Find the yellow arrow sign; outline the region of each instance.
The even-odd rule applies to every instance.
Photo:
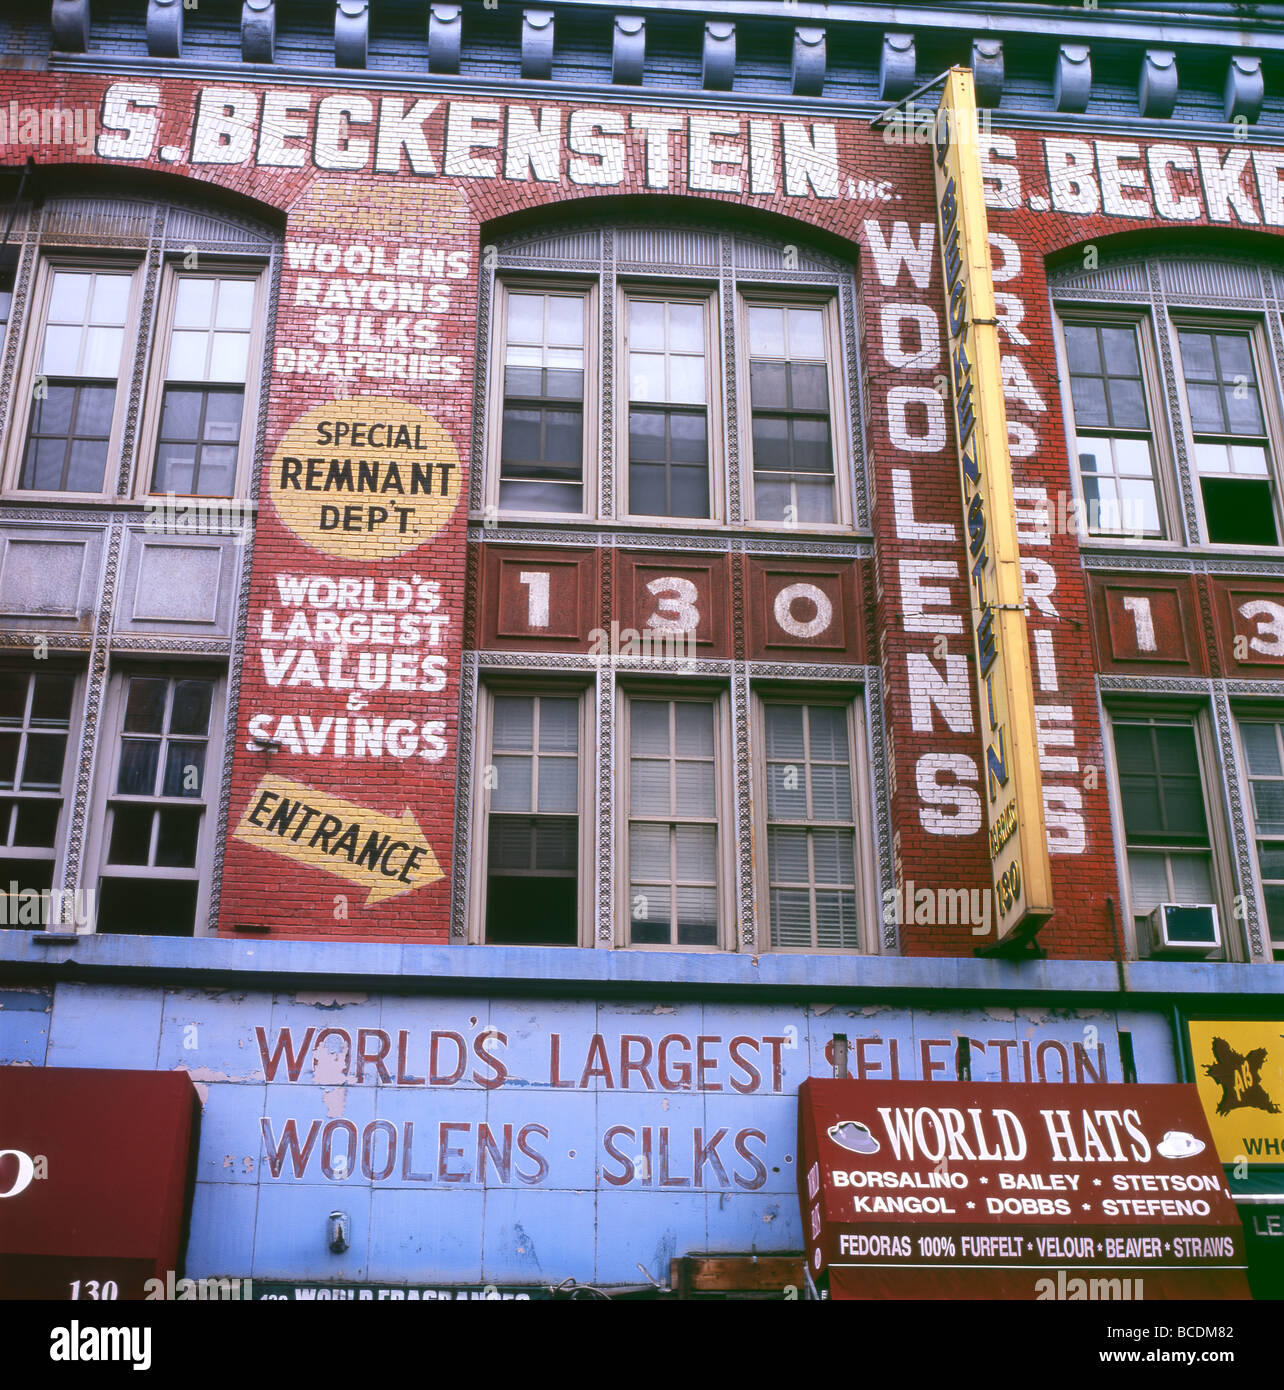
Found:
[[[354,804],[335,796],[271,774],[264,776],[248,802],[235,832],[236,837],[257,847],[338,876],[369,892],[364,907],[425,886],[445,877],[432,848],[409,807],[399,819]]]

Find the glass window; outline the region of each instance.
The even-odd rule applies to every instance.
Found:
[[[816,307],[752,304],[747,307],[750,404],[754,482],[754,515],[757,520],[787,524],[835,521],[835,486],[824,309]]]
[[[628,422],[629,509],[633,514],[705,518],[710,517],[708,389],[705,340],[705,304],[698,302],[628,298],[627,307],[629,410]]]
[[[482,783],[489,791],[487,831],[485,941],[496,944],[575,945],[578,939],[579,807],[579,697],[573,696],[494,694],[491,703],[491,756]]]
[[[226,497],[235,491],[254,315],[255,280],[182,275],[177,278],[161,401],[152,492]]]
[[[627,825],[628,941],[635,945],[717,946],[718,942],[719,896],[719,850],[716,740],[717,710],[713,700],[631,698],[628,703],[628,794]]]
[[[1164,529],[1159,504],[1154,450],[1136,325],[1067,323],[1063,329],[1074,416],[1077,458],[1090,535],[1163,535]]]
[[[103,490],[116,404],[133,276],[130,272],[57,269],[52,275],[36,371],[19,483],[22,489],[95,493]]]
[[[767,848],[772,946],[856,950],[861,946],[856,873],[856,836],[848,710],[836,706],[772,703],[764,706],[767,789]]]
[[[507,292],[503,362],[503,393],[500,456],[499,506],[506,510],[578,514],[584,510],[584,475],[585,327],[586,295],[566,293],[542,293],[515,289]]]
[[[1284,723],[1277,721],[1244,721],[1240,726],[1247,766],[1259,868],[1271,942],[1277,957],[1284,956],[1284,755]]]
[[[50,889],[55,861],[76,678],[72,672],[49,671],[31,672],[0,668],[0,896],[27,890],[41,892]]]
[[[1116,720],[1113,727],[1123,815],[1133,918],[1142,919],[1161,903],[1215,903],[1216,899],[1213,863],[1195,729],[1190,720]]]
[[[140,674],[123,678],[118,716],[119,746],[108,794],[97,922],[99,932],[189,935],[194,934],[208,811],[206,783],[217,681],[207,677]]]
[[[1250,329],[1180,328],[1178,337],[1193,443],[1194,464],[1202,496],[1206,531],[1209,541],[1231,544],[1274,545],[1278,543],[1273,469]]]

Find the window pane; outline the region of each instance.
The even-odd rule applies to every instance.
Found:
[[[116,791],[119,795],[154,795],[156,790],[156,773],[158,764],[160,743],[156,740],[123,739],[121,746],[120,763]]]
[[[194,809],[190,810],[168,807],[158,812],[159,820],[155,864],[159,867],[196,867],[202,811]]]
[[[634,755],[667,756],[670,750],[669,735],[669,704],[665,702],[635,700],[630,703],[630,728],[631,750]]]
[[[493,718],[494,726],[493,741],[495,747],[513,750],[529,750],[533,747],[534,727],[534,700],[525,697],[497,696],[493,704]]]
[[[87,315],[92,278],[90,274],[65,271],[56,271],[53,277],[48,314],[50,323],[83,323]]]
[[[42,374],[58,376],[74,376],[79,374],[82,328],[50,324],[46,330],[41,359],[40,370]]]
[[[637,881],[667,881],[670,873],[670,830],[668,826],[633,824],[629,830],[629,859],[632,878]]]
[[[1263,723],[1243,723],[1240,727],[1248,768],[1250,775],[1284,776],[1284,769],[1281,765],[1276,725]]]
[[[768,858],[769,875],[772,883],[808,883],[809,875],[808,833],[805,829],[789,829],[772,826],[768,828]]]
[[[100,378],[115,378],[119,370],[124,339],[123,329],[111,327],[91,327],[86,331],[81,365],[78,375]]]
[[[542,697],[540,703],[540,749],[545,752],[572,751],[578,750],[578,701],[570,698]]]
[[[0,734],[0,785],[13,788],[17,771],[17,762],[20,745],[20,734],[5,732]]]
[[[750,370],[751,404],[755,410],[785,409],[788,405],[788,381],[789,365],[783,362],[751,361]]]
[[[67,737],[62,734],[41,734],[33,733],[28,736],[21,786],[25,789],[42,788],[57,788],[61,783]]]
[[[1135,916],[1144,916],[1161,903],[1170,899],[1164,855],[1160,854],[1129,851],[1127,858],[1129,873],[1131,906]]]
[[[13,843],[17,845],[52,848],[55,844],[58,823],[62,801],[52,799],[25,799],[17,802],[17,823]]]
[[[672,804],[670,777],[671,764],[667,761],[635,759],[630,764],[630,812],[634,814],[664,816],[670,815],[673,809]]]
[[[67,722],[70,716],[74,677],[69,674],[54,673],[36,675],[30,716],[33,722]]]
[[[815,758],[838,760],[846,764],[849,757],[848,728],[846,712],[840,708],[821,706],[808,706],[811,756]]]
[[[1095,427],[1109,425],[1109,419],[1104,381],[1096,377],[1071,376],[1071,387],[1076,423],[1082,427]]]
[[[529,756],[496,755],[493,760],[494,774],[494,785],[491,792],[491,808],[496,811],[532,811],[532,762]]]
[[[784,324],[784,309],[758,306],[750,306],[748,310],[749,334],[749,352],[755,356],[759,355],[783,357],[785,353]]]
[[[824,315],[819,309],[791,309],[787,311],[789,350],[791,358],[824,359]]]
[[[153,819],[155,812],[149,807],[118,805],[112,809],[112,829],[108,854],[108,863],[145,865],[149,863],[150,843]]]
[[[790,380],[792,396],[791,404],[794,409],[825,412],[828,408],[828,387],[826,371],[823,366],[793,363],[790,367]]]
[[[128,696],[123,728],[129,733],[158,733],[162,731],[169,682],[164,678],[132,677],[128,683]]]
[[[715,781],[713,763],[709,762],[680,762],[676,764],[674,777],[676,801],[674,809],[677,814],[692,817],[713,817],[715,813]]]
[[[1103,326],[1101,330],[1101,340],[1104,350],[1106,371],[1113,376],[1125,376],[1140,377],[1140,372],[1135,331],[1131,328]]]
[[[110,933],[189,936],[193,935],[199,884],[192,880],[134,879],[104,875],[100,882],[96,924],[99,933]]]
[[[804,754],[803,709],[801,705],[781,705],[766,706],[767,757],[801,760]]]
[[[0,669],[0,721],[15,721],[20,722],[25,718],[29,681],[27,675],[16,671]]]
[[[175,684],[173,708],[171,713],[170,730],[171,734],[192,734],[200,735],[208,733],[213,690],[213,682],[206,680],[177,680]]]
[[[665,382],[665,357],[661,354],[647,354],[633,351],[630,355],[630,395],[633,400],[662,401],[666,399]]]
[[[1206,856],[1201,856],[1173,854],[1169,856],[1172,876],[1174,897],[1178,902],[1195,903],[1212,902],[1214,898],[1210,859]]]
[[[171,342],[166,374],[169,380],[200,380],[205,378],[207,353],[209,345],[209,337],[205,332],[183,331],[174,331],[171,336]]]
[[[512,293],[508,297],[508,341],[516,343],[543,343],[544,296]]]
[[[1100,358],[1096,328],[1088,325],[1066,324],[1064,330],[1068,366],[1071,373],[1088,374],[1100,374],[1102,369]]]
[[[214,327],[225,329],[251,329],[255,286],[252,281],[224,280],[220,282]]]
[[[584,299],[578,297],[548,296],[548,340],[550,344],[579,346],[583,344]]]
[[[168,743],[165,778],[161,795],[173,797],[199,797],[202,791],[206,749],[206,743],[192,743],[173,740]]]
[[[669,305],[669,346],[671,351],[680,352],[702,353],[704,349],[704,311],[700,305],[676,303]]]
[[[649,351],[663,353],[665,346],[664,303],[635,299],[630,299],[629,304],[629,346],[637,353]]]
[[[1184,373],[1188,380],[1195,379],[1211,380],[1215,378],[1215,370],[1211,334],[1188,331],[1183,331],[1178,334]]]
[[[678,881],[715,883],[717,876],[716,851],[716,832],[713,826],[678,825],[675,829],[677,869]]]
[[[544,757],[539,762],[539,792],[537,809],[541,812],[575,812],[578,807],[577,784],[578,769],[576,760],[568,757]]]
[[[1259,834],[1284,834],[1284,781],[1279,782],[1252,782],[1251,788],[1256,828]]]
[[[210,279],[195,277],[180,277],[178,281],[174,315],[175,328],[188,328],[207,329],[212,321],[216,282]]]
[[[213,334],[208,379],[215,381],[244,382],[247,374],[250,337],[247,333],[231,333],[217,332]]]
[[[675,702],[676,752],[681,756],[701,756],[712,757],[714,749],[714,714],[712,705],[687,701]]]

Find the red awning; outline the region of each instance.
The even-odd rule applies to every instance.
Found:
[[[834,1299],[1248,1299],[1243,1231],[1193,1085],[1026,1085],[812,1079],[803,1082],[799,1097],[799,1183],[809,1274]]]
[[[200,1106],[187,1073],[0,1066],[0,1298],[142,1298],[146,1280],[181,1274],[179,1263],[190,1194]]]

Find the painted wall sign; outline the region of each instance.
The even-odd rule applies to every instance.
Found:
[[[41,1066],[145,1067],[190,1076],[203,1106],[186,1277],[252,1277],[256,1297],[267,1280],[434,1287],[551,1285],[572,1275],[581,1282],[640,1283],[639,1261],[658,1282],[668,1282],[669,1260],[690,1253],[784,1252],[803,1248],[796,1188],[797,1091],[806,1077],[832,1074],[832,1037],[847,1033],[851,1074],[874,1079],[950,1084],[965,1067],[978,1085],[1034,1084],[1051,1096],[1121,1080],[1119,1029],[1129,1031],[1141,1079],[1158,1082],[1176,1076],[1165,1020],[1109,1013],[1020,1009],[945,1011],[453,996],[135,988],[65,984],[52,991],[0,990],[0,1064],[41,1080]],[[338,1255],[328,1249],[329,1213],[348,1213],[350,1249]],[[37,1149],[0,1127],[0,1148]],[[17,1171],[0,1158],[0,1192]],[[0,1205],[3,1219],[27,1194]]]
[[[250,799],[235,833],[240,839],[287,858],[336,875],[369,892],[366,905],[422,887],[441,878],[443,873],[428,841],[408,807],[399,817],[388,816],[278,777],[265,776]]]
[[[841,1298],[1090,1299],[1247,1298],[1243,1231],[1194,1093],[1188,1086],[1121,1085],[1048,1087],[842,1081],[829,1078],[804,1081],[799,1097],[799,1190],[805,1226],[809,1275]]]
[[[451,437],[421,408],[390,398],[360,397],[328,403],[309,410],[286,431],[273,460],[270,477],[271,497],[283,521],[300,539],[332,556],[372,560],[403,553],[429,541],[453,512],[459,497],[460,461]]]
[[[1273,1165],[1284,1163],[1284,1018],[1271,1021],[1219,1020],[1189,1020],[1187,1024],[1196,1085],[1220,1159],[1226,1164]]]
[[[956,439],[959,455],[976,680],[982,739],[988,845],[995,895],[995,936],[1000,941],[1035,932],[1052,912],[1051,874],[1047,848],[1037,730],[1008,445],[1008,435],[983,190],[978,152],[978,125],[970,72],[951,69],[938,113],[935,152],[936,184]]]

